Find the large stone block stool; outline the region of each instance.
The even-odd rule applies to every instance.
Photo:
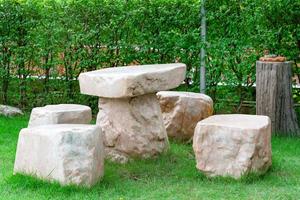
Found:
[[[193,140],[193,148],[195,153],[197,164],[197,168],[209,176],[230,176],[236,178],[240,178],[241,176],[252,172],[260,174],[266,172],[271,165],[271,125],[269,117],[265,116],[232,114],[234,115],[218,115],[212,116],[199,122],[196,127]]]
[[[32,110],[29,122],[28,127],[41,126],[39,125],[61,124],[88,124],[91,122],[92,116],[91,108],[87,106],[83,105],[73,104],[59,104],[57,105],[49,105],[42,107],[37,107]]]
[[[90,125],[60,124],[58,125],[48,125],[22,129],[19,135],[14,169],[14,173],[20,173],[35,176],[42,179],[53,181],[57,181],[64,185],[72,184],[89,187],[93,185],[103,176],[104,170],[104,150],[100,127],[96,125]]]
[[[168,149],[169,144],[161,113],[160,106],[155,94],[157,91],[170,89],[179,86],[185,78],[186,64],[176,63],[174,64],[150,65],[109,68],[80,74],[79,78],[81,93],[90,95],[99,96],[99,113],[97,119],[97,124],[101,126],[104,136],[105,151],[108,158],[114,161],[123,163],[128,161],[131,158],[147,158],[152,157]]]
[[[195,128],[198,122],[212,115],[213,113],[213,103],[212,99],[208,96],[203,94],[198,93],[186,92],[166,91],[162,91],[157,93],[161,108],[164,122],[168,136],[178,140],[189,140],[193,137]]]

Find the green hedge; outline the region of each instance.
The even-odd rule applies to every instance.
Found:
[[[228,0],[213,0],[207,1],[207,44],[201,44],[199,35],[200,10],[200,1],[196,0],[80,0],[73,1],[37,0],[0,0],[0,82],[1,86],[0,95],[0,103],[10,104],[28,108],[54,102],[89,102],[94,105],[95,100],[79,95],[77,79],[80,72],[103,68],[134,64],[182,62],[187,64],[188,68],[187,76],[193,80],[193,84],[184,89],[199,92],[199,54],[201,46],[205,46],[207,50],[207,65],[208,94],[212,96],[216,103],[217,110],[226,110],[227,100],[241,103],[246,100],[255,100],[255,91],[252,86],[255,80],[255,61],[262,55],[265,49],[269,49],[271,53],[284,55],[295,63],[299,60],[300,36],[299,20],[300,16],[300,1],[284,0],[246,0],[242,1]],[[34,80],[29,78],[38,71],[42,79]],[[60,82],[50,79],[60,76]],[[60,98],[53,99],[53,94],[59,94]],[[300,74],[299,69],[295,67],[295,74]],[[241,112],[238,104],[235,112]],[[219,87],[220,83],[230,87]],[[58,65],[61,70],[58,74]]]

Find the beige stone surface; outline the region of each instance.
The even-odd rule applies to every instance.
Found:
[[[23,112],[18,108],[6,105],[0,105],[0,115],[3,115],[7,117],[10,117],[18,115],[23,115]]]
[[[166,90],[177,87],[181,84],[185,77],[186,69],[186,65],[181,63],[174,63],[172,64],[142,65],[138,66],[121,67],[109,68],[83,73],[80,74],[79,79],[81,93],[89,95],[100,96],[98,97],[115,98],[130,97],[137,96],[145,94],[154,93],[161,90]]]
[[[92,116],[91,108],[87,106],[83,105],[73,104],[59,104],[57,105],[49,105],[42,107],[37,107],[32,110],[29,122],[28,127],[41,126],[39,125],[61,124],[88,124],[91,122]]]
[[[270,167],[272,162],[271,157],[271,125],[269,117],[265,116],[249,115],[243,115],[237,114],[235,115],[218,115],[212,116],[199,122],[195,130],[193,141],[193,147],[195,154],[197,163],[196,167],[207,175],[210,176],[230,176],[235,178],[239,178],[243,175],[252,172],[259,173],[263,173]]]
[[[102,136],[100,127],[95,125],[88,125],[60,124],[58,125],[48,125],[22,129],[19,136],[14,168],[14,173],[20,173],[35,176],[42,179],[53,181],[57,181],[64,185],[72,184],[90,187],[100,180],[104,172],[104,152]]]
[[[155,94],[148,94],[135,97],[117,99],[99,98],[99,112],[97,118],[97,123],[102,129],[104,137],[105,150],[107,157],[114,161],[123,163],[132,158],[148,158],[153,157],[167,150],[169,145],[167,135],[163,122],[159,104]]]
[[[213,113],[213,103],[212,99],[208,96],[203,94],[197,93],[187,92],[165,91],[157,92],[157,96],[159,100],[163,116],[164,123],[167,131],[168,136],[176,139],[183,140],[188,140],[192,138],[194,134],[194,130],[198,122],[212,115]]]

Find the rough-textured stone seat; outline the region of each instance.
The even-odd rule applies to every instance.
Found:
[[[61,124],[88,124],[91,122],[92,116],[91,108],[87,106],[83,105],[73,104],[59,104],[57,105],[49,105],[42,107],[37,107],[32,110],[29,122],[28,127],[41,126],[39,125]]]
[[[104,136],[105,151],[108,158],[121,163],[127,162],[131,158],[149,158],[161,153],[168,149],[169,144],[167,134],[163,122],[161,111],[158,100],[155,93],[161,90],[171,89],[180,85],[185,77],[186,65],[179,63],[172,64],[149,65],[109,68],[80,74],[79,79],[81,92],[84,94],[99,96],[99,111],[97,119],[97,124],[101,126]]]
[[[264,173],[271,165],[271,126],[269,117],[265,116],[249,115],[243,115],[238,114],[234,115],[218,115],[212,116],[199,122],[195,130],[193,141],[193,148],[195,153],[197,164],[197,168],[209,176],[231,176],[235,178],[239,178],[243,175],[251,172],[260,173]]]
[[[202,120],[212,115],[213,111],[213,103],[212,99],[208,96],[203,94],[197,93],[187,92],[165,91],[157,92],[157,96],[159,100],[164,122],[168,136],[176,139],[183,140],[188,140],[193,137],[195,128],[197,123]]]
[[[14,173],[20,173],[35,176],[39,178],[53,181],[57,181],[64,185],[72,184],[89,187],[96,183],[103,175],[104,171],[104,150],[100,127],[95,125],[88,125],[60,124],[58,125],[48,125],[22,129],[19,136],[14,169]]]

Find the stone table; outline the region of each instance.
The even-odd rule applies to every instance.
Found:
[[[106,156],[112,160],[123,163],[128,161],[131,158],[149,158],[165,151],[169,145],[167,136],[163,121],[159,103],[155,93],[162,90],[167,90],[179,86],[185,78],[186,65],[181,63],[175,63],[173,64],[166,64],[148,65],[108,68],[80,74],[79,79],[81,93],[99,97],[99,112],[97,118],[97,123],[102,129],[103,133]]]

